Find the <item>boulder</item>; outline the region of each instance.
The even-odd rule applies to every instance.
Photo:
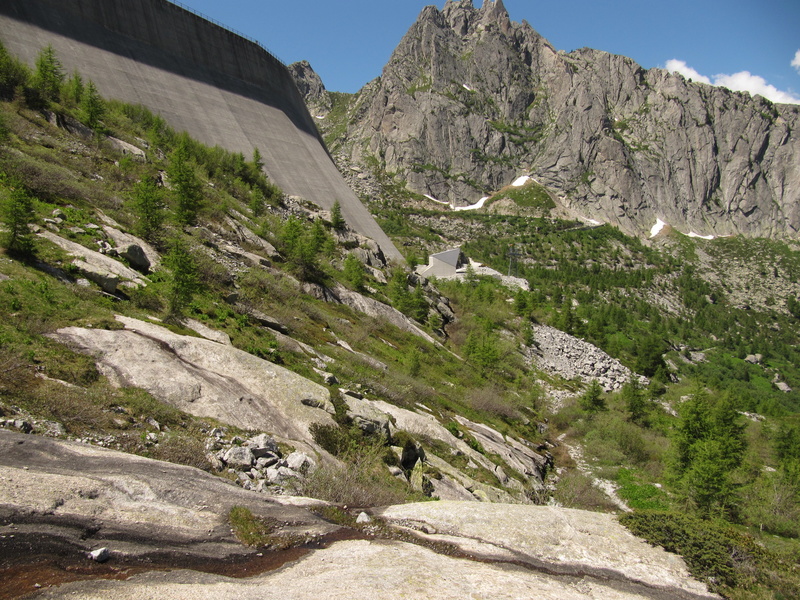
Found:
[[[88,557],[92,560],[96,562],[102,563],[108,561],[111,555],[109,549],[105,547],[103,547],[89,552]]]
[[[151,265],[150,261],[142,248],[139,244],[132,243],[117,247],[117,255],[125,259],[131,267],[144,274],[149,272]]]
[[[141,274],[112,258],[84,247],[79,244],[65,239],[49,231],[42,231],[39,236],[55,244],[74,257],[73,264],[86,278],[100,286],[105,291],[112,294],[116,292],[121,282],[125,282],[135,287],[147,285]]]
[[[342,393],[342,397],[347,406],[347,416],[352,419],[355,424],[366,433],[380,433],[388,438],[391,434],[390,426],[391,422],[390,416],[376,407],[373,402],[362,398],[357,398],[349,394]]]
[[[288,455],[285,460],[286,467],[296,472],[304,472],[313,467],[314,462],[305,452],[295,451]]]
[[[272,437],[265,433],[262,433],[249,439],[245,443],[245,445],[250,448],[253,454],[256,459],[269,455],[275,455],[279,457],[280,453],[277,442]]]
[[[103,213],[99,213],[99,217],[104,222],[103,231],[109,240],[113,243],[117,250],[118,254],[122,254],[125,248],[132,246],[137,246],[144,255],[144,259],[135,257],[135,260],[143,266],[146,259],[147,265],[147,269],[153,269],[160,264],[161,257],[157,250],[151,245],[144,240],[136,236],[124,232],[120,229],[120,225]],[[132,252],[139,254],[137,250],[133,250]],[[138,268],[132,263],[130,264],[135,268]]]
[[[253,308],[240,304],[236,304],[237,310],[251,317],[261,325],[268,328],[279,332],[283,334],[289,334],[288,328],[275,318]]]
[[[223,458],[224,462],[230,467],[235,468],[250,468],[253,464],[255,460],[253,452],[248,447],[231,447],[225,454]]]

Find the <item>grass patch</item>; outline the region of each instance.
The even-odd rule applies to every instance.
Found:
[[[289,548],[302,542],[304,538],[294,535],[280,535],[280,523],[274,519],[255,516],[250,509],[240,506],[233,506],[230,511],[228,516],[231,528],[239,541],[246,545],[254,547],[266,547],[272,550],[279,550]]]
[[[668,496],[658,487],[652,484],[645,484],[639,483],[631,470],[622,468],[618,471],[616,480],[620,486],[616,493],[633,509],[640,510],[656,510],[667,511],[671,506]]]
[[[531,181],[522,186],[509,188],[497,194],[490,199],[489,204],[493,203],[506,198],[511,200],[519,207],[548,211],[556,207],[555,203],[545,188],[537,183]]]
[[[567,508],[572,508],[603,512],[613,512],[619,509],[601,490],[594,486],[590,478],[576,470],[571,470],[561,476],[556,487],[553,497],[558,504]]]

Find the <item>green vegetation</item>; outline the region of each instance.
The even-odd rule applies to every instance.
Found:
[[[712,589],[730,598],[791,598],[800,596],[800,581],[794,565],[796,558],[782,553],[767,550],[756,540],[724,522],[706,521],[684,513],[649,511],[638,511],[620,517],[621,522],[631,529],[634,533],[668,550],[682,555],[686,560],[692,574],[708,583]]]
[[[280,534],[280,523],[274,519],[255,516],[250,509],[242,506],[235,506],[230,509],[228,517],[232,531],[242,544],[261,548],[265,547],[271,550],[281,550],[303,543],[303,538],[295,535]]]
[[[33,252],[34,244],[33,238],[29,229],[29,224],[34,221],[35,215],[32,200],[20,182],[12,180],[0,180],[0,188],[3,193],[0,208],[2,212],[2,222],[6,229],[3,241],[3,245],[9,252],[24,256],[28,256]]]
[[[339,231],[344,230],[346,223],[343,217],[340,204],[338,200],[336,200],[333,205],[331,212],[331,225],[334,230]]]
[[[37,92],[39,100],[44,103],[53,102],[59,102],[61,94],[61,87],[64,81],[65,76],[61,62],[57,57],[52,46],[49,45],[38,54],[36,61],[35,70],[32,76],[31,81],[32,88]]]
[[[170,251],[165,257],[165,264],[170,270],[171,274],[167,296],[169,315],[170,319],[179,319],[187,308],[200,285],[197,265],[186,242],[180,237],[176,237],[171,243]]]
[[[512,200],[518,207],[523,208],[537,209],[543,211],[548,211],[556,207],[554,202],[544,187],[534,182],[528,182],[524,186],[508,188],[490,198],[489,204],[505,198]]]
[[[554,484],[553,497],[564,506],[617,510],[591,480],[596,475],[616,484],[618,496],[636,511],[623,519],[636,533],[685,555],[694,571],[730,598],[796,597],[800,530],[800,391],[800,366],[799,252],[778,241],[731,238],[708,241],[677,236],[645,244],[609,226],[592,227],[557,219],[418,209],[400,174],[384,172],[378,157],[369,162],[381,194],[369,202],[381,225],[412,258],[459,244],[470,258],[529,280],[531,291],[510,290],[494,279],[469,273],[464,281],[434,281],[435,291],[397,264],[380,275],[360,261],[368,249],[337,242],[348,229],[335,205],[329,223],[281,193],[265,176],[259,150],[250,160],[175,132],[146,108],[98,98],[100,111],[91,111],[91,83],[76,73],[66,78],[55,57],[44,50],[36,73],[0,49],[0,187],[4,249],[0,257],[0,415],[24,413],[61,423],[69,437],[115,438],[114,448],[204,467],[203,438],[215,422],[182,413],[141,390],[113,389],[89,358],[52,341],[46,334],[65,326],[119,329],[115,314],[162,321],[183,334],[186,316],[228,334],[233,346],[319,381],[317,359],[303,348],[313,348],[332,360],[325,366],[344,386],[409,409],[425,410],[518,483],[526,479],[484,448],[455,417],[463,416],[538,447],[547,441],[558,465],[567,469]],[[443,443],[397,431],[392,440],[364,434],[347,419],[336,385],[332,386],[337,425],[314,431],[316,441],[343,461],[344,467],[323,466],[299,484],[297,491],[354,506],[422,499],[437,471],[428,467],[417,490],[389,475],[387,464],[397,465],[397,449],[414,443],[480,481],[502,488],[495,473],[451,452]],[[82,285],[72,260],[30,228],[54,228],[73,241],[95,250],[104,216],[152,243],[164,259],[147,274],[147,286],[113,295]],[[651,382],[632,381],[616,392],[603,392],[598,384],[564,379],[531,366],[528,356],[536,350],[531,324],[550,324],[595,344]],[[400,310],[437,339],[438,344],[323,298],[337,281]],[[247,544],[276,545],[276,526],[238,509],[230,520]],[[504,194],[520,208],[550,209],[552,201],[543,188],[531,184]],[[135,145],[146,139],[145,159],[123,154],[108,141],[108,134]],[[156,447],[144,442],[148,416],[171,429]],[[43,117],[45,107],[65,123],[81,123],[93,130],[81,137]],[[496,123],[494,128],[532,144],[538,131]],[[287,326],[291,341],[260,324],[261,312]],[[334,101],[344,124],[353,99],[344,95]],[[577,470],[567,446],[581,447],[586,470]],[[525,490],[531,500],[546,501],[545,493]],[[231,244],[239,244],[248,257],[227,251]],[[444,301],[452,312],[434,310]]]
[[[132,211],[137,218],[134,228],[135,233],[152,243],[158,243],[161,239],[162,229],[166,216],[166,207],[163,190],[158,185],[154,177],[146,176],[133,186],[131,206]]]
[[[506,135],[508,140],[513,144],[523,146],[521,145],[536,144],[541,140],[544,134],[544,128],[540,125],[512,124],[502,121],[495,121],[489,121],[489,125],[497,131]]]
[[[356,95],[338,92],[329,92],[332,104],[331,109],[325,120],[326,129],[323,133],[323,138],[329,149],[334,150],[338,147],[347,130],[349,123],[347,118]]]

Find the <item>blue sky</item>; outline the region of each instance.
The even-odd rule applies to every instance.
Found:
[[[800,102],[800,0],[673,0],[668,3],[643,0],[572,0],[568,2],[529,0],[503,0],[513,21],[526,20],[558,49],[568,51],[585,46],[628,56],[644,67],[669,67],[694,79],[760,93],[776,101]],[[257,40],[287,63],[307,59],[331,91],[354,92],[380,74],[394,49],[425,5],[434,4],[442,9],[446,0],[346,0],[342,2],[316,0],[182,0],[183,4]],[[484,0],[474,0],[479,7]]]

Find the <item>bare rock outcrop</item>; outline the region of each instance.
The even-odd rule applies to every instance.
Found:
[[[296,85],[311,113],[316,116],[324,116],[332,109],[332,101],[320,77],[316,74],[308,61],[303,60],[292,64],[288,66],[289,72],[294,80]]]
[[[242,598],[315,600],[323,589],[326,598],[392,600],[399,597],[445,600],[470,597],[539,598],[546,600],[628,600],[664,598],[695,600],[718,598],[690,577],[681,559],[635,538],[610,515],[550,507],[454,502],[433,502],[386,507],[373,513],[404,532],[405,543],[379,534],[367,518],[361,517],[365,535],[341,535],[338,542],[324,536],[342,531],[303,508],[314,501],[296,498],[266,498],[198,470],[74,443],[0,431],[0,504],[6,518],[0,528],[6,550],[60,548],[64,562],[72,551],[76,565],[91,561],[87,553],[105,548],[111,574],[132,557],[143,557],[162,570],[129,575],[123,580],[74,581],[39,590],[37,597],[118,600],[149,598],[238,600]],[[266,550],[238,545],[226,517],[233,506],[244,506],[273,526],[273,539],[297,542],[320,540],[314,551],[298,550],[284,560]],[[214,561],[228,566],[239,561],[247,578],[198,572],[193,566],[211,567]],[[169,568],[169,560],[188,568]],[[450,549],[437,554],[436,547]]]
[[[39,235],[58,246],[70,255],[74,257],[73,264],[85,277],[95,283],[108,293],[115,293],[119,285],[125,285],[133,287],[145,286],[145,281],[140,273],[128,267],[123,263],[103,254],[96,252],[48,231],[43,231]]]
[[[346,288],[337,282],[333,287],[328,288],[314,284],[305,284],[305,291],[320,299],[345,305],[363,314],[391,324],[402,330],[415,335],[433,344],[437,343],[432,336],[423,330],[411,319],[395,308],[367,296]]]
[[[72,327],[57,330],[51,337],[97,358],[99,369],[112,381],[120,385],[144,388],[158,398],[194,415],[212,417],[241,428],[267,431],[279,438],[314,451],[316,447],[308,430],[311,423],[334,424],[330,414],[334,412],[327,389],[286,369],[228,345],[201,338],[175,334],[156,324],[119,316],[117,320],[124,325],[124,329],[113,331]]]
[[[242,489],[231,482],[194,468],[150,459],[84,444],[0,430],[0,504],[3,514],[3,553],[15,547],[32,547],[41,539],[61,540],[45,547],[56,547],[60,542],[76,552],[93,550],[101,546],[110,548],[112,559],[155,553],[220,559],[251,553],[232,534],[227,515],[233,506],[244,506],[263,519],[293,524],[284,534],[314,537],[338,529],[305,510],[283,505]]]
[[[651,597],[648,590],[675,598],[719,598],[707,590],[705,585],[691,579],[681,558],[649,545],[621,526],[613,515],[545,506],[501,505],[452,502],[392,506],[374,512],[391,524],[415,530],[426,539],[448,542],[473,555],[489,560],[514,560],[524,564],[543,566],[551,573],[582,575],[590,588],[596,585],[594,578],[601,578],[610,589],[616,582],[622,584],[623,595],[617,596],[609,590],[593,589],[594,597]]]

